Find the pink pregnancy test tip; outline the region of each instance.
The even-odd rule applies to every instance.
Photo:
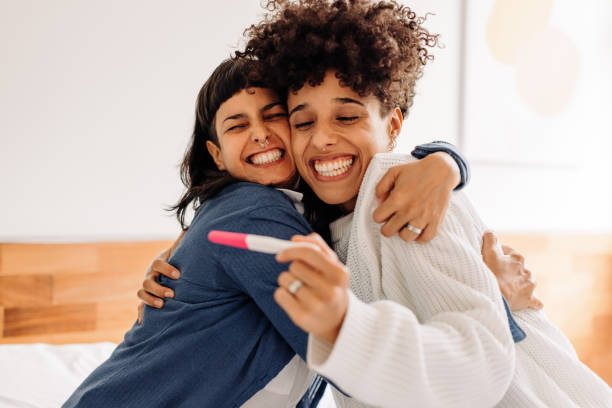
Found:
[[[235,247],[244,249],[248,249],[246,241],[247,234],[230,232],[225,231],[211,230],[208,235],[209,241],[219,244]]]

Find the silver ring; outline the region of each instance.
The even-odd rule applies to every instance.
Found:
[[[294,280],[288,287],[288,291],[293,295],[295,295],[299,289],[303,286],[303,283],[299,280]]]
[[[421,234],[423,230],[419,228],[413,226],[408,223],[406,223],[403,228],[405,228],[414,233],[418,235],[420,235]]]

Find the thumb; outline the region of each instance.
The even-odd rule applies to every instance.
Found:
[[[498,239],[496,235],[493,231],[486,231],[483,236],[483,243],[481,252],[483,257],[485,258],[495,253],[498,257],[503,255],[501,248],[498,244]]]
[[[144,302],[140,302],[140,303],[138,306],[138,324],[141,325],[143,320],[144,304]]]
[[[380,199],[388,195],[393,188],[396,180],[397,176],[395,169],[395,166],[389,169],[378,183],[375,191],[376,197]]]
[[[307,236],[296,235],[291,238],[291,242],[303,242],[310,243],[314,245],[318,248],[324,253],[328,253],[330,250],[325,242],[317,233],[312,233]]]

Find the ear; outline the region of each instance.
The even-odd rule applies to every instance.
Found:
[[[208,151],[216,165],[219,170],[222,171],[226,170],[222,157],[221,153],[221,149],[215,144],[211,141],[209,140],[207,141],[206,142],[206,146]]]
[[[389,150],[393,150],[396,144],[396,140],[400,133],[403,122],[403,116],[400,107],[395,107],[388,115],[388,119],[387,130],[390,140],[389,146]]]

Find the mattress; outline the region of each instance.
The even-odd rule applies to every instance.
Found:
[[[0,345],[0,408],[58,408],[72,393],[81,382],[99,365],[108,358],[117,345],[106,341],[105,343],[60,345],[36,344]],[[331,408],[335,406],[328,388],[318,408]]]
[[[0,345],[0,406],[4,408],[57,408],[66,400],[91,371],[107,359],[117,345],[106,341],[105,343],[57,345],[35,344]]]

